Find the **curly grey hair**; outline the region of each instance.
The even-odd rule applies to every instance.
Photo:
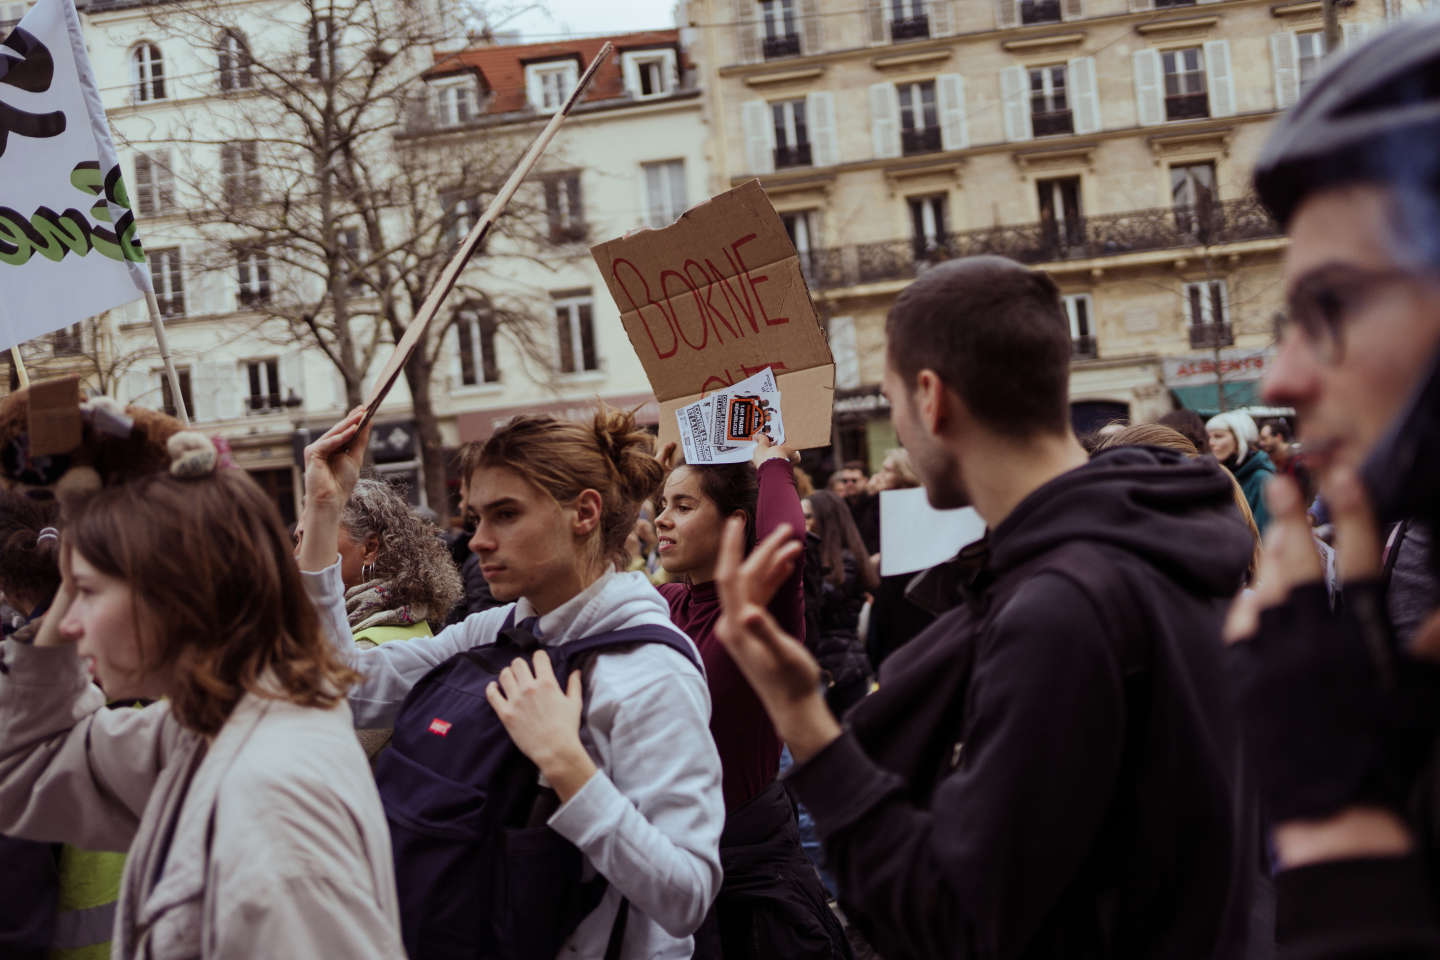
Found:
[[[360,479],[356,484],[342,514],[341,524],[352,539],[362,543],[373,535],[379,545],[374,574],[391,591],[396,605],[408,605],[425,608],[427,619],[442,623],[463,593],[462,581],[450,553],[433,525],[413,514],[410,506],[395,488],[378,479]]]

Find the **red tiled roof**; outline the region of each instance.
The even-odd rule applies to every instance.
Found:
[[[607,40],[615,45],[616,53],[603,65],[583,98],[583,102],[613,99],[625,94],[619,54],[627,49],[679,44],[679,30],[671,29],[525,45],[492,45],[472,48],[455,53],[436,55],[437,65],[426,74],[431,77],[471,69],[479,70],[492,94],[486,105],[485,113],[503,113],[522,110],[527,106],[524,66],[529,62],[579,55],[582,71]]]

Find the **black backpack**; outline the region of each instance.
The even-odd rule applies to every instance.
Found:
[[[516,657],[527,660],[543,645],[523,626],[515,628],[513,610],[495,642],[459,653],[431,670],[413,687],[400,709],[389,748],[377,759],[376,778],[391,834],[404,945],[411,960],[549,960],[581,922],[599,904],[607,883],[602,875],[582,881],[582,855],[575,846],[546,825],[558,805],[556,793],[539,785],[537,768],[513,743],[485,697],[485,689]],[[680,651],[703,672],[693,649],[674,628],[650,624],[596,635],[545,648],[561,684],[591,656],[652,642]],[[629,902],[622,903],[606,956],[618,958]]]

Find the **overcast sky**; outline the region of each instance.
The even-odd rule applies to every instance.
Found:
[[[621,33],[638,30],[674,28],[674,0],[572,0],[543,0],[525,7],[516,2],[513,6],[518,12],[512,17],[496,24],[497,29],[503,31],[521,31],[524,42],[539,42],[573,34]],[[498,22],[504,14],[495,18]]]

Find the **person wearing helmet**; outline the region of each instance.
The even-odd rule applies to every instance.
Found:
[[[1279,122],[1260,157],[1254,177],[1257,193],[1291,238],[1285,268],[1286,312],[1277,321],[1278,357],[1263,389],[1266,402],[1296,408],[1307,453],[1334,519],[1343,596],[1336,610],[1327,603],[1299,489],[1288,476],[1273,480],[1267,492],[1272,519],[1256,589],[1239,600],[1226,626],[1247,745],[1271,821],[1277,868],[1277,936],[1281,957],[1440,957],[1437,819],[1440,773],[1435,761],[1440,714],[1440,619],[1432,613],[1402,642],[1396,639],[1386,591],[1399,549],[1380,535],[1380,524],[1409,518],[1428,527],[1440,516],[1440,203],[1440,19],[1431,18],[1386,31],[1336,62]]]

